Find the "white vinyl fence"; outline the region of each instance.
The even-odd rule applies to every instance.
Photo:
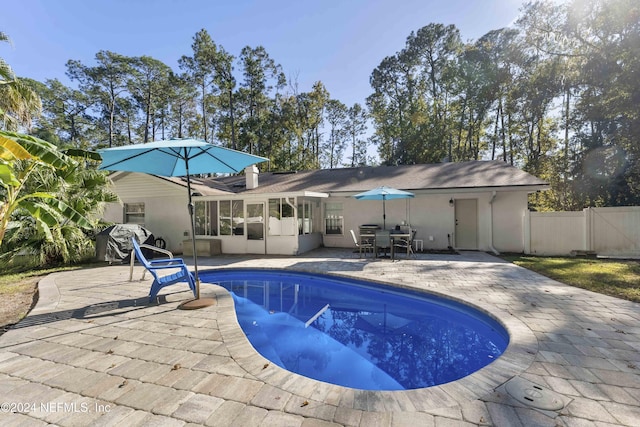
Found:
[[[587,208],[582,211],[572,212],[528,212],[525,217],[525,253],[543,255],[569,255],[579,253],[592,253],[605,256],[640,256],[640,207],[613,207],[609,208]]]

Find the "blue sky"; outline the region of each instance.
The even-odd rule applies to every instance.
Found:
[[[402,49],[409,33],[431,23],[454,24],[460,29],[463,40],[476,39],[491,30],[511,25],[525,0],[451,0],[445,1],[423,0],[265,0],[153,0],[18,0],[6,2],[0,9],[0,31],[11,37],[12,45],[0,43],[0,55],[14,70],[18,76],[41,80],[56,78],[67,84],[65,63],[72,58],[88,65],[93,65],[95,54],[102,49],[129,56],[147,55],[161,60],[178,72],[177,61],[182,55],[190,55],[192,39],[196,32],[203,28],[207,30],[215,42],[237,57],[244,46],[263,46],[291,80],[297,81],[299,91],[309,91],[315,81],[322,81],[332,97],[350,106],[357,102],[363,104],[370,93],[369,76],[382,59]]]

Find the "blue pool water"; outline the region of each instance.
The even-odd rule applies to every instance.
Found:
[[[283,368],[317,380],[353,388],[369,390],[403,390],[427,387],[446,383],[463,377],[489,364],[502,354],[509,342],[508,334],[499,323],[472,307],[439,297],[385,286],[359,280],[280,270],[236,269],[200,272],[201,281],[219,284],[231,292],[240,325],[254,348],[266,358]]]

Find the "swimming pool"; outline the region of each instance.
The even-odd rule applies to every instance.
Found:
[[[353,279],[280,270],[232,269],[201,272],[201,280],[221,285],[232,293],[239,323],[254,348],[266,358],[284,369],[321,381],[364,390],[406,390],[443,384],[463,377],[487,365],[500,356],[509,343],[508,334],[498,322],[476,309],[448,299]]]

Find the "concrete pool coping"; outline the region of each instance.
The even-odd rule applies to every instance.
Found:
[[[569,287],[483,253],[465,252],[459,255],[418,254],[415,259],[398,261],[362,259],[349,251],[324,249],[296,257],[250,257],[228,256],[201,259],[202,269],[221,267],[283,268],[356,277],[439,294],[482,308],[505,325],[512,338],[504,356],[474,374],[445,385],[410,391],[376,392],[355,390],[311,380],[276,367],[253,350],[237,322],[230,295],[218,286],[203,285],[203,295],[217,298],[216,306],[194,311],[177,310],[178,305],[190,297],[185,284],[165,289],[160,305],[145,304],[151,280],[128,282],[128,266],[114,266],[52,274],[40,282],[38,303],[24,320],[0,337],[0,403],[8,403],[16,409],[19,402],[58,404],[34,410],[0,411],[1,425],[89,425],[148,425],[285,425],[289,426],[372,425],[394,426],[441,425],[635,425],[640,416],[640,305]],[[505,384],[515,379],[528,380],[562,396],[562,409],[541,411],[513,398],[505,390]],[[66,404],[90,404],[88,411],[69,411]]]
[[[499,322],[509,334],[509,343],[503,354],[493,362],[477,371],[460,379],[444,384],[425,388],[397,391],[379,391],[355,389],[314,380],[281,368],[259,354],[253,347],[244,333],[238,335],[238,330],[242,331],[237,319],[233,298],[224,288],[213,284],[222,316],[218,323],[224,342],[229,344],[230,354],[242,368],[266,383],[306,399],[318,399],[318,389],[322,388],[324,393],[337,405],[367,411],[392,411],[415,412],[431,410],[444,406],[458,405],[461,401],[477,399],[489,393],[513,377],[521,374],[532,364],[538,349],[537,341],[532,331],[522,322],[510,314],[495,308],[491,310],[478,306],[468,299],[450,296],[441,292],[423,290],[412,286],[400,286],[392,282],[368,280],[371,282],[420,292],[459,302],[471,306]],[[333,277],[353,278],[352,276],[332,274]]]

